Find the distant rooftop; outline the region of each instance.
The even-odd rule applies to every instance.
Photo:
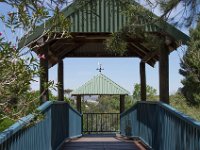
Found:
[[[125,89],[110,79],[106,76],[103,74],[101,73],[96,76],[95,76],[90,80],[76,90],[72,92],[72,96],[81,95],[129,95],[130,93]]]

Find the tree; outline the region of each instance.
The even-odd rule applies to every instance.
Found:
[[[157,100],[157,98],[156,93],[157,93],[156,89],[148,85],[146,86],[147,90],[147,99],[150,100]],[[133,100],[136,101],[140,101],[141,99],[141,93],[140,88],[141,90],[141,85],[139,84],[135,84],[134,87],[133,96]]]
[[[38,55],[38,58],[33,55],[30,49],[26,48],[19,49],[18,46],[21,37],[24,37],[24,39],[33,33],[34,30],[39,26],[44,26],[45,29],[42,34],[45,38],[44,44],[53,38],[68,38],[70,35],[69,30],[70,24],[69,19],[65,17],[62,11],[63,7],[67,6],[74,1],[68,0],[24,0],[26,1],[18,0],[1,0],[0,5],[4,4],[13,8],[0,14],[0,19],[1,23],[5,26],[5,31],[0,31],[0,75],[1,73],[0,82],[0,121],[6,118],[15,121],[24,116],[28,114],[31,110],[39,105],[38,99],[42,95],[37,95],[31,94],[30,86],[31,82],[38,82],[33,79],[38,76],[44,71],[38,67],[38,59],[46,59],[44,55]],[[45,88],[43,93],[49,88],[53,88],[55,87],[54,83],[51,81],[45,84]],[[58,27],[61,33],[60,35],[56,34],[55,32]],[[75,0],[81,5],[85,1]],[[12,35],[13,38],[7,38],[7,33]],[[40,44],[33,48],[44,46]],[[23,35],[19,36],[18,33],[23,33]],[[33,111],[32,114],[37,113]]]
[[[134,85],[133,98],[134,101],[139,101],[141,98],[140,85],[141,84],[136,84]]]
[[[70,89],[65,89],[64,91],[64,95],[65,94],[69,97],[71,92],[74,90]]]
[[[191,39],[188,46],[188,49],[184,55],[181,64],[180,74],[184,76],[184,78],[182,81],[183,86],[182,91],[188,102],[193,105],[200,105],[200,22],[198,22],[196,29],[192,29],[190,32]]]
[[[7,10],[3,13],[0,14],[0,19],[1,23],[6,27],[5,31],[0,31],[0,93],[0,123],[6,119],[10,120],[15,121],[26,115],[31,112],[34,114],[39,113],[35,109],[39,104],[38,99],[41,95],[32,94],[30,87],[31,82],[38,82],[33,79],[39,76],[43,70],[38,68],[38,58],[33,56],[30,49],[19,49],[18,45],[20,37],[18,35],[20,29],[24,37],[29,36],[38,25],[44,24],[48,18],[53,17],[48,21],[46,30],[42,34],[47,36],[46,43],[49,38],[55,35],[54,32],[56,27],[60,27],[62,34],[56,38],[68,36],[69,32],[68,31],[69,23],[68,19],[63,16],[61,9],[65,6],[69,4],[69,0],[61,0],[55,1],[51,0],[47,1],[39,0],[28,0],[24,1],[18,0],[2,0],[0,3],[1,7],[3,4],[12,7],[12,12],[7,12],[7,15],[3,15]],[[51,88],[54,83],[50,81],[51,82],[45,83],[46,91],[48,87]],[[7,38],[7,34],[12,34],[14,38]],[[45,59],[45,57],[38,55],[39,59]]]
[[[200,1],[198,0],[148,0],[140,1],[142,0],[137,0],[139,3],[153,11],[156,9],[159,9],[161,13],[160,18],[171,22],[178,26],[182,27],[184,25],[185,27],[189,27],[192,25],[196,24],[196,20],[198,20],[200,13],[200,8],[199,10],[200,5]]]
[[[160,6],[161,10],[163,11],[163,15],[161,16],[166,16],[164,17],[170,20],[168,21],[171,21],[175,23],[175,25],[179,25],[180,26],[185,25],[186,27],[190,27],[192,24],[196,24],[197,19],[199,18],[200,12],[200,8],[199,10],[200,5],[200,1],[198,0],[189,0],[185,1],[179,0],[158,0],[157,2]],[[177,10],[176,11],[174,15],[172,15],[172,11],[176,9],[177,8],[179,9]]]
[[[30,91],[30,92],[33,96],[33,97],[37,98],[38,103],[39,103],[40,91],[38,90],[34,91]],[[54,95],[50,89],[49,92],[49,101],[56,101],[58,99],[57,96]]]
[[[134,3],[129,0],[119,1],[122,8],[122,13],[130,17],[129,23],[126,28],[117,33],[113,33],[113,38],[109,39],[106,44],[108,50],[113,50],[119,54],[123,54],[126,52],[128,43],[126,42],[126,38],[129,37],[133,39],[139,39],[142,41],[141,44],[152,51],[159,50],[161,44],[164,44],[164,40],[165,36],[163,36],[161,41],[161,36],[158,36],[157,34],[146,32],[145,28],[149,25],[153,24],[157,22],[162,24],[163,21],[167,21],[175,25],[180,27],[184,26],[188,28],[192,25],[195,25],[200,15],[200,1],[198,0],[170,0],[138,0]],[[162,14],[158,17],[155,15],[153,13],[155,9],[159,9]],[[155,45],[156,42],[161,42]]]
[[[35,98],[34,98],[29,94],[30,90],[30,84],[32,80],[33,82],[33,77],[38,75],[39,72],[37,63],[34,58],[24,58],[22,59],[18,50],[10,43],[4,42],[4,38],[0,36],[0,75],[1,73],[0,82],[0,119],[3,119],[7,117],[14,120],[19,118],[25,114],[29,113],[29,106],[33,105]]]
[[[98,101],[98,105],[97,103],[96,108],[97,112],[103,112],[107,113],[114,112],[119,112],[119,96],[102,96],[96,101]]]

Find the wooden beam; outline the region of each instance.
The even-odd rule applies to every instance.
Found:
[[[77,95],[77,102],[76,103],[77,107],[77,111],[81,113],[82,109],[81,111],[81,95]]]
[[[64,50],[59,54],[59,58],[62,59],[71,53],[85,44],[86,43],[78,43],[80,44],[75,44],[70,47],[67,48],[68,49],[69,48],[69,50]]]
[[[146,63],[153,58],[158,59],[160,58],[155,58],[155,56],[159,53],[159,49],[158,51],[153,51],[148,53],[142,60],[142,61]]]
[[[49,49],[48,53],[49,57],[50,58],[54,61],[57,62],[58,61],[58,57]]]
[[[159,69],[160,85],[159,84],[160,88],[159,86],[160,92],[160,101],[161,101],[165,103],[169,104],[169,50],[167,45],[163,44],[161,47],[160,52]]]
[[[140,74],[141,88],[141,101],[146,101],[146,94],[147,96],[146,89],[146,70],[145,63],[141,61],[140,64]]]
[[[98,43],[102,43],[108,38],[100,38],[102,37],[98,38],[94,38],[90,37],[90,39],[88,36],[88,38],[84,36],[82,37],[77,37],[65,39],[62,39],[58,40],[52,44],[51,43],[51,47],[56,48],[58,45],[63,44],[70,44],[85,43],[89,43],[94,42]]]
[[[44,46],[44,50],[42,54],[40,54],[40,56],[44,55],[44,57],[41,57],[40,60],[40,69],[41,71],[40,76],[40,100],[41,104],[49,100],[49,92],[47,87],[46,86],[48,82],[48,67],[49,69],[48,62],[48,49],[49,49],[47,45],[45,48]]]
[[[52,47],[51,45],[51,49],[54,53],[58,53],[60,49],[64,46],[68,45],[68,42],[67,44],[65,43],[60,43],[59,42],[55,43]]]
[[[130,44],[131,47],[135,49],[135,51],[133,52],[137,53],[139,58],[142,59],[143,59],[146,54],[133,44]],[[155,61],[151,60],[152,61],[148,61],[148,63],[150,66],[154,67],[155,63]]]
[[[124,112],[125,110],[125,95],[120,95],[120,114]]]
[[[152,51],[153,51],[146,48],[145,46],[143,46],[142,44],[138,44],[136,43],[136,46],[138,46],[140,49],[143,50],[143,52],[145,52],[145,55],[142,57],[145,58],[146,56],[150,54],[151,56],[151,58],[155,62],[158,61],[159,59],[158,57],[155,57],[157,53],[154,54]],[[148,60],[149,61],[150,59]],[[144,51],[145,50],[145,51]],[[153,53],[153,54],[152,53]]]
[[[145,48],[141,45],[135,43],[131,43],[133,46],[134,44],[134,48],[135,47],[139,50],[146,55],[150,50],[149,50]],[[144,57],[144,56],[143,55],[143,57]]]
[[[142,59],[145,54],[146,53],[144,53],[137,48],[139,47],[137,47],[133,44],[131,42],[130,46],[134,51],[134,52],[138,54],[139,58],[141,58]]]
[[[58,101],[64,101],[64,67],[63,60],[60,60],[58,64]]]

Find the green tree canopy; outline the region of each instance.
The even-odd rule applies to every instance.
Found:
[[[156,89],[148,85],[146,86],[147,92],[147,99],[150,100],[157,100],[157,94],[156,96],[157,90]],[[141,85],[139,84],[135,84],[134,87],[133,96],[133,100],[136,101],[140,101],[141,99],[141,92],[140,88],[141,90]]]
[[[160,17],[173,23],[176,25],[181,27],[184,26],[188,28],[189,27],[192,25],[196,24],[197,19],[198,20],[200,13],[200,8],[199,10],[200,5],[200,1],[198,0],[143,0],[138,0],[136,1],[153,11],[156,9],[159,9],[161,14]]]
[[[6,29],[0,29],[0,75],[1,73],[0,82],[0,121],[6,119],[13,120],[17,120],[23,116],[27,115],[32,109],[32,113],[36,113],[33,110],[39,105],[38,98],[42,95],[33,94],[31,91],[30,86],[32,82],[37,82],[35,79],[43,70],[38,67],[38,59],[33,55],[29,49],[18,49],[17,44],[18,46],[19,38],[18,31],[20,30],[26,36],[30,35],[35,28],[39,25],[43,23],[52,16],[52,18],[50,21],[51,26],[46,33],[49,37],[53,36],[52,32],[57,26],[63,29],[62,37],[68,34],[67,28],[69,25],[68,19],[63,17],[64,16],[61,11],[63,6],[67,6],[70,1],[68,0],[56,0],[58,1],[51,0],[47,1],[39,0],[0,0],[0,5],[5,4],[2,6],[8,6],[12,10],[6,10],[6,8],[4,13],[0,13],[0,22]],[[51,87],[54,83],[50,81],[49,83],[45,83],[45,87]],[[40,56],[41,60],[46,58]],[[10,38],[12,33],[12,38]]]
[[[200,22],[198,22],[196,29],[191,29],[190,33],[191,39],[190,43],[189,41],[188,49],[184,55],[181,64],[180,75],[181,73],[184,77],[184,79],[182,81],[183,86],[182,91],[188,102],[193,105],[200,105]]]

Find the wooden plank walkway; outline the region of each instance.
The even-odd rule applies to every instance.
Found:
[[[141,142],[134,141],[132,140],[128,140],[121,137],[116,136],[111,137],[99,136],[91,136],[93,137],[85,136],[87,137],[83,137],[76,139],[74,139],[70,141],[66,141],[60,150],[148,150],[143,146],[139,143]]]

